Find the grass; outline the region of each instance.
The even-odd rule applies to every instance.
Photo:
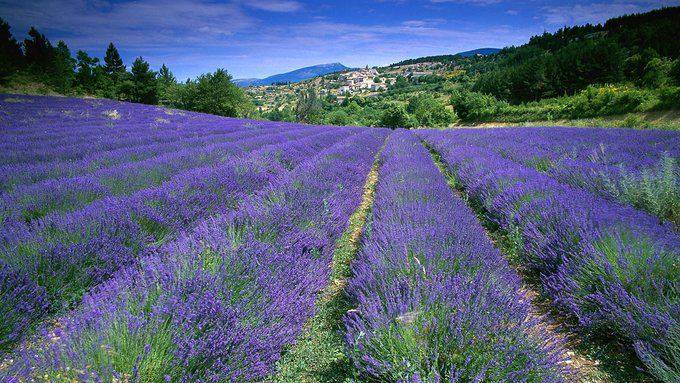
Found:
[[[680,131],[680,111],[676,110],[662,111],[637,112],[618,115],[576,119],[566,119],[540,120],[517,122],[508,122],[498,121],[494,122],[466,123],[460,124],[465,126],[470,125],[474,127],[502,127],[525,126],[562,126],[585,127],[603,127],[620,128],[653,129]]]
[[[132,381],[148,383],[165,381],[165,376],[171,374],[174,367],[170,362],[176,346],[173,342],[172,333],[172,325],[170,321],[146,320],[132,327],[127,317],[122,317],[115,311],[104,327],[89,328],[82,333],[74,347],[83,351],[86,360],[91,361],[88,367],[91,372],[100,372],[99,378],[105,381]],[[125,309],[134,314],[136,318],[148,318],[153,306],[162,294],[159,284],[148,292],[143,304],[138,304],[136,299],[128,299]],[[65,382],[74,382],[83,378],[77,368],[69,366],[67,361],[66,367],[46,371],[35,377],[40,381]],[[118,380],[111,370],[121,372],[122,379]]]
[[[317,301],[317,313],[307,324],[303,333],[277,364],[277,371],[272,381],[283,383],[342,382],[353,381],[356,377],[356,372],[344,351],[345,343],[341,335],[342,327],[342,316],[352,307],[344,292],[347,279],[351,276],[350,264],[358,250],[366,221],[370,213],[374,198],[382,147],[376,157],[364,187],[362,202],[349,219],[349,225],[338,242],[333,257],[330,282]]]
[[[679,176],[680,160],[665,154],[657,168],[644,170],[639,176],[622,168],[620,181],[614,180],[604,177],[605,187],[608,193],[620,201],[630,204],[636,208],[642,209],[647,211],[663,220],[667,220],[673,223],[676,228],[680,228],[680,199]]]
[[[61,96],[54,88],[39,81],[29,74],[21,73],[16,73],[4,84],[0,85],[0,93],[13,94],[42,95]]]
[[[576,377],[568,377],[579,382],[610,383],[650,382],[648,375],[640,371],[641,366],[635,354],[625,349],[623,345],[617,343],[610,339],[599,339],[586,334],[575,334],[573,322],[556,312],[548,299],[540,295],[540,279],[536,276],[529,273],[522,263],[522,251],[521,234],[517,231],[506,231],[490,220],[488,213],[480,202],[470,197],[467,193],[464,186],[450,169],[440,155],[430,146],[424,143],[429,150],[436,165],[444,175],[449,185],[455,193],[461,197],[474,212],[482,224],[491,240],[521,276],[532,297],[532,305],[536,314],[548,317],[554,325],[548,325],[549,330],[567,339],[567,344],[571,350],[566,350],[578,372]]]

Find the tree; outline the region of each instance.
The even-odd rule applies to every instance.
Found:
[[[53,64],[51,67],[51,83],[59,92],[64,93],[71,91],[75,75],[76,60],[72,58],[69,48],[64,41],[59,41],[55,49],[53,59]]]
[[[24,46],[25,56],[26,62],[32,72],[40,75],[45,73],[50,67],[53,61],[54,53],[54,48],[46,37],[40,33],[32,26],[29,31],[29,38],[25,39],[23,44]]]
[[[219,69],[212,73],[202,74],[195,80],[188,80],[185,84],[181,85],[179,93],[179,99],[174,105],[180,108],[230,117],[245,117],[253,113],[254,107],[243,91],[232,82],[232,78],[225,69]]]
[[[58,91],[64,93],[70,91],[73,79],[75,62],[71,56],[67,46],[62,40],[54,48],[47,38],[33,27],[29,31],[29,38],[24,40],[25,59],[29,69],[36,78],[43,83],[53,86]]]
[[[318,122],[321,112],[321,102],[317,95],[316,90],[312,87],[307,88],[309,89],[303,90],[299,93],[295,111],[296,117],[298,121],[307,123],[314,122]]]
[[[402,89],[408,86],[408,81],[404,76],[400,75],[399,74],[396,78],[396,80],[393,86],[396,89]]]
[[[159,100],[161,104],[166,105],[170,105],[174,104],[178,101],[179,97],[179,86],[177,83],[176,79],[172,73],[166,65],[162,64],[161,68],[159,70],[157,78],[158,78],[159,90]]]
[[[657,88],[666,85],[672,66],[672,62],[667,59],[658,57],[649,61],[645,67],[644,74],[641,80],[641,85],[651,88]]]
[[[120,55],[117,49],[112,42],[108,46],[106,52],[104,60],[104,72],[114,80],[115,83],[126,71],[126,68]]]
[[[455,90],[451,96],[451,103],[457,116],[461,118],[464,121],[478,120],[483,118],[485,116],[495,114],[501,103],[491,95],[484,94],[465,90]]]
[[[400,127],[404,127],[408,128],[413,126],[412,121],[406,111],[403,107],[399,105],[394,104],[389,106],[384,111],[380,120],[380,125],[394,129]]]
[[[645,69],[648,63],[652,60],[659,57],[658,53],[652,49],[647,48],[624,59],[624,73],[626,78],[638,84],[640,84],[645,73]]]
[[[672,84],[676,86],[680,86],[680,59],[676,59],[671,65],[671,67],[669,73],[670,80]]]
[[[267,119],[273,121],[280,121],[293,122],[295,121],[295,117],[292,110],[288,106],[281,109],[276,107],[271,110],[265,113],[264,116]]]
[[[440,127],[447,126],[452,123],[455,117],[453,113],[439,100],[428,94],[421,94],[410,99],[406,109],[406,111],[414,116],[419,126],[434,127]]]
[[[621,47],[614,41],[606,39],[599,40],[589,40],[573,42],[556,52],[545,65],[550,71],[549,76],[552,88],[558,93],[572,94],[585,88],[592,84],[600,84],[615,83],[623,80],[623,71],[624,53]]]
[[[97,74],[98,74],[97,68],[99,67],[99,59],[95,57],[90,57],[85,51],[79,50],[76,55],[77,64],[76,65],[77,68],[75,76],[76,82],[80,89],[86,93],[91,95],[95,94],[97,90],[98,78]]]
[[[11,33],[9,24],[0,17],[0,83],[6,81],[7,77],[17,70],[20,66],[23,60],[23,55],[19,44],[12,35]]]
[[[349,115],[343,109],[333,110],[330,114],[329,112],[325,122],[331,125],[346,126],[351,124]]]
[[[121,84],[120,88],[121,92],[121,97],[125,100],[133,102],[149,104],[156,104],[158,101],[158,85],[155,72],[151,70],[149,64],[140,56],[133,62],[130,73],[126,74],[125,79]]]
[[[176,79],[172,73],[167,66],[163,63],[158,73],[158,79],[163,82],[167,84],[168,83],[176,83]]]

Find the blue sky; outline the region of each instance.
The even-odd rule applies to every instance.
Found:
[[[155,69],[165,62],[179,79],[184,79],[221,67],[225,68],[237,78],[261,77],[319,63],[340,62],[348,66],[383,65],[404,59],[437,54],[447,54],[482,47],[498,47],[523,44],[531,36],[567,25],[602,22],[613,16],[680,4],[680,0],[650,1],[645,0],[583,1],[427,0],[414,1],[402,0],[345,1],[265,0],[204,1],[180,0],[93,0],[60,1],[50,0],[0,0],[0,16],[9,22],[16,39],[23,39],[32,24],[55,43],[61,39],[66,41],[74,54],[78,48],[101,57],[109,41],[114,41],[128,66],[135,56],[142,55]]]

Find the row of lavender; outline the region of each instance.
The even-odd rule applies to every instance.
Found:
[[[0,196],[0,219],[3,224],[16,224],[24,222],[28,224],[51,213],[62,213],[75,210],[108,196],[126,196],[143,189],[158,185],[180,174],[193,171],[198,168],[223,163],[233,157],[243,155],[267,143],[281,131],[276,131],[252,137],[248,131],[243,137],[239,134],[233,135],[227,142],[212,142],[152,157],[142,161],[127,162],[99,170],[87,175],[53,179],[15,188],[12,192]],[[311,133],[309,128],[282,130],[292,139]]]
[[[79,300],[83,292],[114,274],[116,270],[130,264],[156,244],[191,226],[193,222],[206,216],[226,212],[236,207],[240,199],[265,185],[273,178],[278,177],[317,151],[330,145],[347,135],[358,132],[339,129],[335,131],[324,131],[296,140],[291,140],[288,134],[282,133],[268,139],[268,145],[242,158],[235,157],[218,165],[202,167],[180,175],[157,187],[145,189],[126,198],[107,198],[71,214],[52,216],[47,220],[41,220],[39,228],[20,237],[18,233],[2,247],[3,274],[2,305],[9,313],[5,331],[10,334],[2,342],[12,343],[22,335],[25,328],[49,313],[57,311]]]
[[[18,359],[4,374],[18,381],[39,380],[99,381],[128,380],[188,382],[247,381],[262,380],[270,373],[284,346],[293,342],[303,325],[313,313],[316,294],[327,284],[330,261],[335,243],[345,228],[349,217],[359,204],[363,185],[375,154],[387,135],[387,131],[371,129],[350,137],[327,149],[310,156],[309,160],[242,203],[238,211],[205,221],[190,234],[181,237],[142,259],[139,266],[125,269],[86,297],[83,307],[59,320],[62,326],[44,338],[57,340],[36,349],[29,344]]]
[[[561,382],[565,371],[558,341],[541,333],[537,317],[530,315],[529,299],[520,289],[520,280],[488,239],[472,211],[451,190],[427,151],[413,134],[405,131],[392,134],[384,151],[369,232],[360,253],[352,266],[354,275],[348,283],[348,293],[357,308],[345,315],[347,350],[358,370],[369,380],[397,382],[466,382],[470,381]]]
[[[627,129],[552,128],[523,128],[476,130],[462,130],[456,134],[459,140],[470,145],[488,148],[514,161],[546,173],[553,178],[647,211],[680,227],[680,136],[677,132],[653,130],[649,131],[638,131]]]
[[[183,127],[194,134],[198,134],[198,137],[186,137],[171,131],[160,139],[142,143],[85,155],[81,158],[75,159],[24,162],[0,166],[0,190],[10,192],[19,187],[24,187],[42,181],[67,177],[69,178],[87,175],[122,164],[128,164],[138,162],[166,154],[217,143],[229,142],[259,135],[277,130],[285,130],[278,127],[255,129],[245,128],[237,125],[230,127],[223,124],[214,124],[209,126],[210,130],[202,125],[191,124]],[[121,139],[118,134],[112,136]],[[165,137],[171,138],[166,142]]]
[[[341,128],[331,131],[322,127],[305,127],[291,125],[286,129],[255,129],[259,135],[253,137],[250,126],[236,128],[238,121],[223,119],[219,122],[225,131],[243,130],[245,138],[229,143],[221,153],[216,150],[218,160],[178,172],[157,186],[143,188],[129,195],[107,196],[65,214],[55,211],[45,217],[30,221],[5,219],[0,238],[0,306],[4,315],[0,328],[0,349],[5,349],[22,337],[30,327],[46,315],[78,302],[83,292],[111,276],[118,269],[132,263],[152,245],[156,245],[205,216],[224,212],[235,207],[240,199],[296,166],[317,151],[329,146],[346,136],[358,133],[360,129]],[[71,194],[60,195],[53,190],[45,188],[36,188],[36,195],[47,198],[52,195],[59,204]],[[55,180],[62,183],[62,189],[70,189],[74,179]],[[55,108],[50,98],[42,108]],[[41,121],[35,118],[33,127],[39,129]],[[176,129],[192,129],[192,125]],[[141,174],[138,182],[146,182]],[[128,104],[115,103],[121,108]],[[117,171],[123,178],[126,173]],[[144,130],[145,126],[140,124],[139,129]]]
[[[465,144],[468,133],[424,131],[419,135],[436,149],[472,198],[481,204],[495,222],[517,242],[522,263],[539,276],[544,290],[560,310],[577,319],[583,329],[609,339],[621,340],[633,348],[656,376],[665,381],[677,381],[680,357],[678,353],[680,317],[680,237],[669,224],[662,225],[658,219],[643,212],[594,195],[582,189],[563,184],[543,173],[505,158],[489,149]]]
[[[65,98],[0,95],[0,119],[4,125],[0,157],[1,164],[56,160],[73,160],[115,149],[156,142],[171,142],[179,138],[198,137],[209,132],[224,132],[224,122],[216,117],[187,112],[176,112],[155,107],[121,103],[109,100],[84,100]],[[232,127],[241,127],[243,123],[236,123]]]
[[[212,143],[224,142],[275,131],[303,127],[299,125],[233,119],[227,120],[214,116],[169,110],[156,107],[121,103],[108,100],[79,100],[66,98],[16,97],[0,97],[0,120],[3,124],[2,141],[0,145],[0,191],[9,191],[18,185],[25,185],[48,179],[85,175],[100,169],[128,162],[136,162],[162,154]],[[112,110],[122,112],[113,118],[106,114]]]

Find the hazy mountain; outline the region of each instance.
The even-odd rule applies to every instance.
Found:
[[[245,79],[238,79],[232,80],[235,84],[241,87],[267,85],[278,83],[294,83],[331,73],[342,71],[350,68],[340,63],[330,63],[311,66],[280,74],[273,75],[262,79],[253,78]]]

